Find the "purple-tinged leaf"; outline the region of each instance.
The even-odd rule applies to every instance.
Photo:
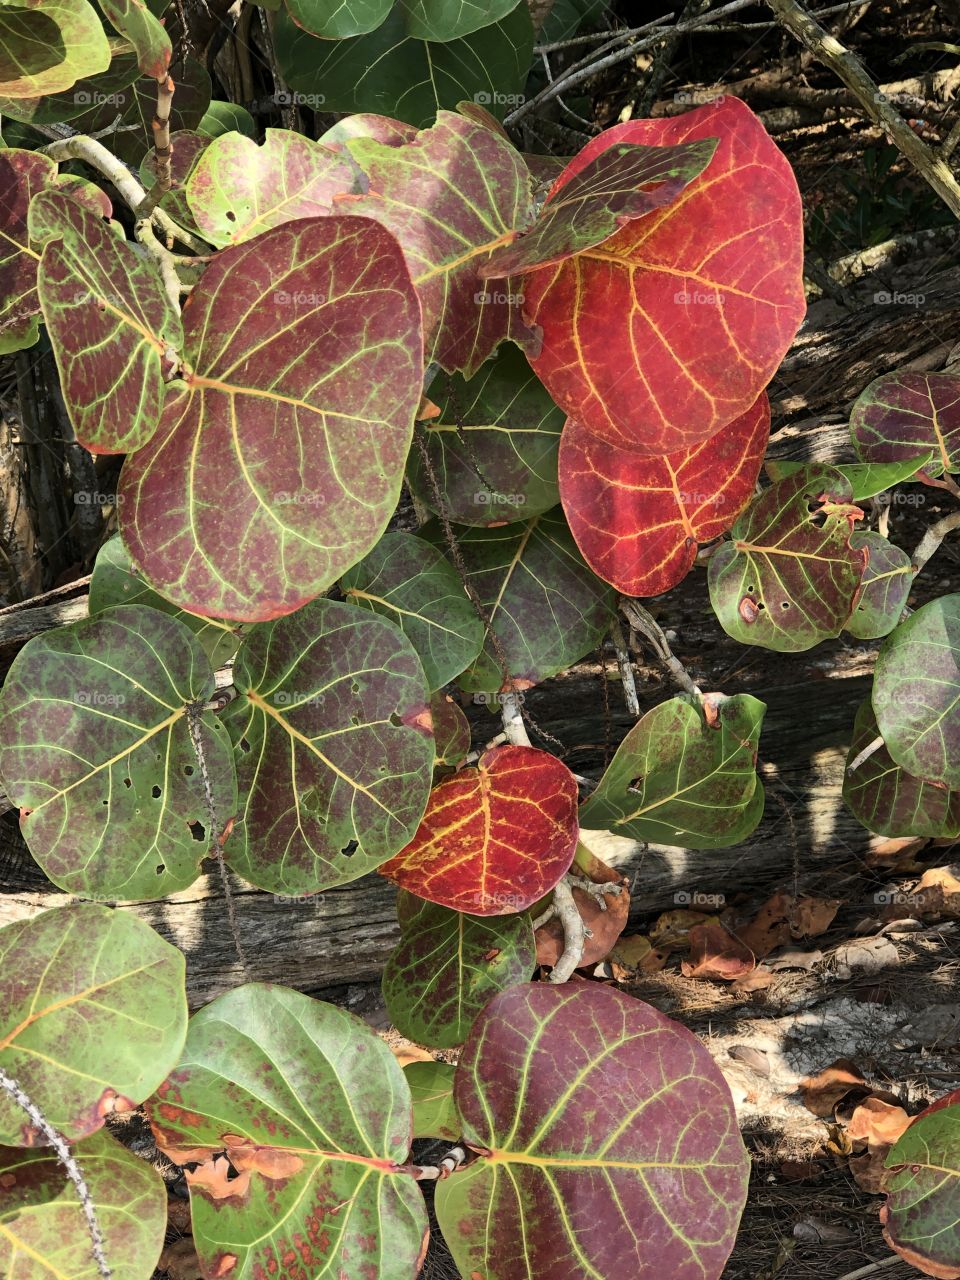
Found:
[[[731,1250],[748,1188],[749,1166],[729,1089],[708,1051],[692,1033],[649,1006],[615,989],[584,983],[559,987],[546,984],[516,986],[493,998],[475,1023],[456,1068],[455,1100],[468,1144],[489,1154],[437,1185],[436,1210],[440,1226],[462,1274],[501,1280],[540,1275],[555,1280],[656,1280],[718,1280]]]
[[[851,546],[857,549],[866,549],[868,557],[855,607],[844,629],[860,639],[871,639],[886,636],[897,626],[907,600],[915,575],[909,554],[875,531],[856,531],[851,538]]]
[[[349,199],[350,211],[374,218],[394,233],[401,243],[422,303],[427,362],[436,361],[447,371],[462,370],[471,376],[503,340],[530,341],[533,336],[520,319],[519,281],[484,285],[477,270],[497,247],[512,240],[515,230],[526,226],[533,217],[530,177],[519,153],[493,129],[452,112],[441,111],[434,126],[421,132],[413,142],[398,147],[364,137],[349,141],[348,150],[369,180],[369,194]]]
[[[161,197],[160,206],[182,227],[199,235],[201,230],[196,224],[187,201],[185,187],[192,171],[203,152],[210,144],[211,138],[202,132],[186,129],[171,132],[170,142],[172,150],[171,163],[172,188]],[[156,182],[155,153],[152,148],[140,163],[140,177],[145,189],[149,191]]]
[[[409,1155],[412,1124],[410,1091],[398,1063],[383,1041],[356,1016],[283,987],[251,984],[222,995],[192,1017],[182,1060],[147,1106],[159,1147],[175,1161],[201,1162],[188,1175],[193,1235],[205,1277],[238,1280],[294,1280],[308,1276],[315,1280],[413,1280],[425,1249],[428,1224],[423,1198],[410,1173],[400,1167]]]
[[[10,802],[21,809],[21,831],[34,857],[54,884],[77,894],[120,899],[159,899],[194,882],[211,840],[206,786],[191,737],[187,706],[208,701],[215,688],[214,673],[197,637],[179,621],[149,608],[126,605],[34,637],[16,656],[0,694],[0,770]],[[211,796],[222,826],[236,813],[236,782],[229,739],[217,716],[204,711],[198,721]]]
[[[869,830],[879,835],[896,838],[917,836],[939,838],[960,836],[960,792],[946,789],[912,776],[894,762],[885,746],[875,750],[850,773],[849,766],[880,733],[871,703],[867,699],[858,710],[843,778],[843,796],[855,818]]]
[[[133,557],[153,586],[178,606],[205,616],[257,621],[288,613],[323,591],[376,544],[396,506],[422,388],[422,349],[418,301],[398,245],[390,234],[369,219],[335,216],[291,222],[217,255],[184,305],[183,320],[188,363],[183,382],[171,387],[159,428],[148,446],[127,459],[120,481],[122,535]]]
[[[414,140],[418,132],[416,126],[375,113],[366,112],[346,116],[334,124],[321,135],[317,141],[326,147],[347,149],[343,145],[356,138],[371,138],[388,145],[398,146]]]
[[[885,1240],[908,1263],[928,1275],[945,1280],[956,1280],[960,1275],[960,1090],[955,1090],[936,1101],[915,1117],[886,1156],[884,1188],[888,1198],[881,1212]]]
[[[288,617],[250,630],[234,666],[234,682],[240,693],[223,716],[234,744],[241,799],[238,820],[225,850],[226,861],[246,879],[264,890],[287,894],[313,893],[367,874],[404,846],[416,830],[429,796],[434,754],[423,667],[407,639],[394,624],[340,602],[318,600]]]
[[[110,1113],[139,1105],[154,1091],[175,1064],[183,1047],[187,1021],[184,956],[135,915],[89,902],[51,909],[0,928],[0,1068],[15,1079],[56,1129],[73,1142],[101,1128]],[[42,1141],[26,1116],[5,1092],[0,1095],[0,1141],[11,1146],[32,1146]]]
[[[927,475],[934,477],[960,469],[960,377],[952,374],[900,372],[885,375],[870,383],[851,410],[850,431],[858,455],[866,463],[888,463],[916,461]],[[922,461],[932,452],[931,461]]]
[[[184,340],[180,319],[167,297],[155,260],[140,253],[74,200],[58,192],[42,192],[31,203],[29,218],[30,240],[44,246],[38,270],[38,293],[59,372],[65,405],[79,443],[94,453],[125,453],[146,445],[158,426],[165,392],[164,372]]]

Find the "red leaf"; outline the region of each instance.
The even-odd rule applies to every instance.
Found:
[[[421,898],[474,915],[506,914],[525,910],[551,890],[571,866],[578,842],[577,783],[568,769],[550,753],[529,747],[508,746],[485,751],[476,768],[465,768],[432,790],[426,813],[414,838],[400,853],[379,868],[382,874]]]
[[[572,417],[610,442],[650,455],[679,451],[706,439],[752,406],[779,364],[804,316],[801,203],[794,174],[751,110],[736,99],[724,98],[675,118],[633,121],[607,130],[580,151],[555,184],[554,193],[603,150],[622,142],[666,145],[719,136],[717,151],[707,169],[670,205],[626,226],[608,241],[559,264],[523,276],[524,317],[543,329],[543,349],[531,363],[556,401]]]
[[[616,446],[569,419],[561,437],[559,461],[560,497],[577,545],[593,571],[627,596],[653,596],[669,590],[683,579],[695,562],[699,543],[714,539],[727,530],[752,496],[769,436],[770,412],[767,395],[763,392],[752,407],[705,442],[678,453],[653,458]]]

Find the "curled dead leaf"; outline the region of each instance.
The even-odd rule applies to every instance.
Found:
[[[718,923],[707,923],[694,926],[689,933],[690,959],[681,963],[681,971],[686,978],[706,978],[723,981],[734,981],[751,972],[756,966],[754,954],[739,940]]]
[[[814,1076],[806,1077],[800,1082],[799,1089],[804,1106],[815,1115],[822,1118],[832,1118],[838,1103],[854,1090],[870,1091],[856,1063],[842,1057]]]

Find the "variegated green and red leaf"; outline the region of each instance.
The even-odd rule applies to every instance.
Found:
[[[859,456],[867,463],[900,463],[916,460],[918,469],[932,477],[960,470],[960,378],[953,374],[901,372],[885,375],[873,381],[862,393],[851,411],[850,432]]]

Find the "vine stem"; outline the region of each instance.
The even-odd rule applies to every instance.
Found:
[[[41,1132],[63,1166],[75,1188],[86,1220],[93,1257],[102,1280],[110,1280],[112,1273],[105,1256],[103,1232],[98,1219],[92,1196],[81,1169],[64,1138],[45,1117],[41,1111],[16,1081],[0,1067],[0,1087],[29,1118],[34,1127]]]

